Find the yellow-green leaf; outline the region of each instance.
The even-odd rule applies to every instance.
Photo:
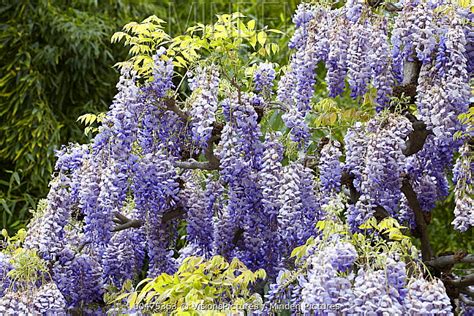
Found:
[[[247,24],[247,26],[249,30],[253,30],[254,29],[256,25],[256,21],[254,20],[250,20]]]
[[[262,31],[258,33],[257,37],[257,41],[258,41],[260,45],[264,46],[267,39],[267,34],[263,31]]]

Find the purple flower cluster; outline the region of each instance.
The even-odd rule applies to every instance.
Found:
[[[363,23],[354,24],[352,31],[348,51],[348,82],[351,89],[351,97],[354,98],[362,96],[366,93],[371,77],[371,69],[370,65],[367,61],[371,50],[370,43],[367,39],[371,37],[373,26],[368,22]]]
[[[393,295],[395,291],[391,291],[392,287],[388,282],[386,274],[384,270],[375,270],[360,268],[354,281],[354,292],[353,311],[359,314],[380,314],[401,315],[404,311],[404,307],[399,301],[397,297]]]
[[[325,310],[324,305],[338,304],[340,308],[338,312],[345,314],[380,314],[401,315],[406,314],[443,315],[452,315],[450,303],[444,287],[440,280],[428,281],[415,273],[408,277],[405,263],[394,257],[384,257],[383,268],[365,254],[360,259],[355,247],[342,236],[333,235],[328,239],[316,238],[315,244],[309,247],[305,261],[298,264],[299,269],[294,272],[284,270],[280,271],[275,284],[270,285],[270,290],[267,298],[270,303],[297,303],[304,313],[323,315],[330,314],[331,310]]]
[[[66,315],[66,302],[62,294],[59,290],[55,283],[47,283],[39,288],[33,299],[32,306],[32,310],[36,313],[41,315],[45,314]]]
[[[378,24],[374,25],[371,35],[371,50],[370,54],[371,58],[372,68],[373,85],[377,90],[376,102],[377,102],[376,110],[379,112],[383,109],[389,106],[390,101],[390,97],[395,80],[392,69],[392,64],[390,47],[387,32],[387,20],[381,20]]]
[[[344,273],[352,268],[357,257],[357,253],[353,245],[335,236],[326,244],[321,243],[308,258],[308,267],[306,275],[302,275],[298,278],[298,282],[301,301],[300,302],[302,311],[306,313],[324,313],[327,311],[320,309],[327,304],[338,304],[340,307],[339,312],[344,313],[350,311],[350,306],[354,298],[351,280],[351,274],[345,275]]]
[[[280,187],[281,180],[283,176],[283,168],[281,162],[283,158],[283,147],[278,140],[278,134],[267,134],[264,145],[265,150],[262,159],[262,168],[259,173],[262,193],[262,199],[263,215],[268,227],[268,234],[266,234],[266,238],[261,251],[266,254],[266,264],[264,265],[268,274],[272,276],[275,274],[274,268],[278,265],[279,255],[278,244],[274,241],[278,239],[278,213],[281,206],[280,204],[279,193],[276,188]]]
[[[190,76],[189,83],[190,87],[193,92],[191,99],[191,109],[190,114],[192,118],[192,138],[201,149],[205,150],[212,131],[212,126],[215,121],[215,113],[217,110],[218,104],[219,72],[215,65],[203,68],[199,67],[195,69],[192,76]]]
[[[319,166],[319,175],[321,186],[321,192],[327,197],[329,197],[340,191],[341,186],[342,168],[342,163],[339,161],[342,155],[341,148],[341,144],[337,141],[330,141],[328,144],[324,145],[321,151]]]
[[[255,91],[259,93],[265,97],[270,97],[272,93],[274,83],[273,82],[276,76],[273,64],[268,62],[260,63],[256,69],[253,78],[255,86]]]
[[[174,86],[172,80],[174,70],[172,60],[170,59],[165,60],[163,57],[165,55],[166,51],[164,47],[160,47],[157,51],[153,57],[154,64],[152,70],[152,79],[150,83],[146,85],[143,89],[146,95],[153,98],[157,100],[164,98],[170,91]]]
[[[473,176],[474,170],[474,163],[472,160],[472,152],[470,152],[469,145],[466,143],[460,150],[461,155],[456,162],[453,172],[454,176],[453,180],[455,184],[455,207],[454,212],[455,218],[452,224],[453,224],[455,228],[461,231],[465,231],[469,228],[474,226],[474,180]]]
[[[135,206],[139,215],[139,219],[145,220],[145,224],[147,251],[149,259],[149,267],[148,274],[151,276],[156,276],[163,272],[170,272],[174,270],[174,261],[172,257],[172,251],[167,250],[170,244],[170,238],[174,235],[168,230],[172,229],[173,224],[169,222],[163,222],[162,219],[165,212],[173,209],[177,204],[177,197],[179,190],[179,186],[176,173],[171,161],[161,154],[157,153],[155,154],[149,154],[143,157],[138,164],[134,179],[133,189],[135,200]]]
[[[227,122],[222,134],[221,147],[218,153],[221,165],[220,177],[228,186],[228,200],[221,218],[218,221],[218,226],[223,225],[215,231],[218,235],[227,235],[219,237],[215,244],[216,248],[226,250],[226,254],[230,255],[227,251],[233,249],[233,253],[242,259],[245,264],[251,268],[259,267],[264,260],[260,249],[265,238],[268,228],[262,213],[262,207],[261,188],[258,182],[258,175],[257,171],[261,169],[262,162],[263,146],[260,139],[261,133],[257,121],[258,115],[250,104],[250,95],[243,95],[239,98],[232,97],[223,103],[223,111]],[[226,218],[231,221],[225,224],[221,222],[222,218]]]
[[[65,232],[65,228],[70,218],[73,204],[71,200],[71,194],[68,187],[70,183],[69,177],[60,173],[57,178],[52,180],[50,184],[50,191],[47,197],[47,204],[45,212],[42,217],[39,217],[30,224],[30,233],[24,243],[24,248],[36,249],[42,258],[49,260],[54,259],[64,246]]]
[[[382,206],[391,216],[395,216],[398,210],[401,197],[402,174],[406,172],[406,158],[403,151],[407,137],[413,130],[411,122],[402,116],[392,114],[386,117],[380,115],[368,122],[364,133],[362,125],[357,127],[346,135],[346,163],[345,168],[354,178],[354,186],[361,195],[356,204],[349,207],[348,214],[352,229],[356,229],[373,214],[375,206]]]
[[[316,200],[313,177],[312,172],[300,162],[292,162],[291,164],[283,168],[283,177],[281,181],[279,196],[281,206],[278,213],[278,224],[280,243],[279,247],[283,258],[287,257],[293,248],[304,244],[308,237],[314,234],[316,222],[320,219],[320,212],[319,205]]]
[[[139,262],[136,257],[136,249],[141,247],[141,245],[136,243],[138,240],[134,238],[133,231],[128,230],[118,232],[112,236],[104,252],[102,260],[103,268],[104,269],[103,274],[104,282],[113,284],[117,287],[121,286],[125,280],[134,278],[142,266],[144,261]]]
[[[335,23],[329,33],[329,51],[326,65],[327,69],[326,82],[328,87],[329,97],[335,97],[343,92],[345,87],[345,78],[347,75],[347,61],[350,36],[349,22],[343,17],[340,16],[335,18],[334,23]]]
[[[79,254],[65,247],[59,255],[58,259],[54,264],[52,271],[52,276],[54,281],[68,303],[68,308],[72,309],[82,304],[86,305],[88,304],[100,302],[104,291],[103,287],[102,270],[101,264],[94,255],[83,254]]]
[[[408,135],[413,130],[411,122],[404,117],[400,116],[390,116],[392,117],[370,120],[367,126],[369,134],[369,140],[367,144],[367,156],[363,180],[361,184],[361,192],[368,195],[370,199],[382,207],[391,214],[395,213],[401,196],[402,174],[404,172],[405,160],[405,156],[402,152]]]
[[[182,178],[186,179],[185,188],[181,190],[179,198],[181,203],[187,211],[187,239],[190,244],[200,249],[199,253],[194,252],[194,255],[209,256],[212,252],[211,248],[214,234],[213,218],[214,214],[214,204],[216,200],[217,194],[221,193],[219,189],[218,184],[209,179],[208,181],[206,190],[202,189],[196,175],[190,174]]]
[[[428,281],[422,278],[416,279],[408,284],[408,292],[405,300],[406,312],[410,314],[448,315],[453,315],[449,297],[447,296],[445,287],[441,281],[439,280]]]
[[[308,28],[310,23],[313,19],[315,15],[314,8],[310,4],[304,3],[298,4],[298,6],[292,20],[295,25],[296,29],[295,33],[291,39],[289,45],[290,48],[298,48],[305,44],[309,32]]]
[[[0,297],[2,297],[7,289],[9,288],[11,284],[11,280],[10,279],[7,275],[9,271],[13,268],[9,261],[11,257],[3,253],[0,253]]]

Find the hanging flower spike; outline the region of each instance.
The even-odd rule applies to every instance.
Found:
[[[327,312],[322,306],[335,304],[340,306],[339,312],[344,313],[349,311],[353,303],[354,297],[350,279],[339,275],[339,271],[344,271],[353,264],[356,257],[353,256],[354,249],[352,245],[348,245],[344,242],[335,241],[336,243],[319,250],[309,259],[311,264],[308,273],[307,279],[300,279],[302,304],[302,310],[307,313],[311,312],[317,314],[326,314]],[[317,309],[313,310],[314,306],[321,306]],[[337,258],[338,255],[342,255],[342,258]]]
[[[214,210],[214,202],[216,198],[216,193],[211,189],[217,189],[216,184],[211,181],[209,181],[207,188],[204,192],[195,175],[190,174],[182,178],[186,179],[185,186],[183,190],[180,193],[181,204],[185,207],[187,216],[187,238],[188,242],[201,250],[202,253],[194,252],[194,255],[197,255],[209,257],[211,253],[212,238],[214,234],[213,220]]]
[[[276,74],[272,63],[264,62],[266,63],[260,63],[254,73],[253,79],[255,86],[255,91],[261,95],[265,98],[271,97],[273,92],[273,86],[274,86],[273,82],[276,76]]]
[[[364,95],[367,91],[370,80],[372,75],[370,65],[367,61],[367,59],[370,53],[370,42],[366,39],[370,38],[373,26],[367,21],[363,23],[358,23],[353,26],[353,30],[351,36],[348,53],[348,80],[351,91],[351,97],[356,98]]]
[[[377,90],[376,103],[377,101],[376,111],[379,112],[389,106],[390,98],[395,81],[392,71],[392,62],[390,49],[387,32],[387,22],[384,18],[378,25],[375,25],[372,33],[370,57],[372,68],[373,85]]]
[[[405,300],[405,304],[407,313],[412,314],[448,315],[453,315],[449,297],[447,296],[445,287],[441,281],[439,280],[428,281],[422,278],[418,278],[408,284],[408,292]]]
[[[262,191],[263,218],[267,226],[266,229],[265,240],[261,251],[264,255],[267,274],[271,276],[277,272],[273,269],[278,265],[279,256],[278,243],[273,242],[278,238],[278,223],[277,218],[280,207],[279,192],[281,184],[281,179],[283,175],[283,168],[281,162],[283,158],[283,145],[278,141],[279,133],[277,134],[267,134],[264,145],[265,148],[262,160],[262,169],[259,174]]]
[[[68,177],[60,173],[57,177],[50,182],[50,191],[47,197],[47,206],[45,214],[30,226],[34,228],[25,240],[24,247],[28,249],[37,249],[41,257],[46,260],[50,260],[54,259],[64,246],[63,242],[65,235],[65,227],[70,218],[72,205],[70,189],[69,188],[70,181]]]
[[[148,275],[155,276],[163,272],[172,272],[175,268],[175,263],[172,257],[172,251],[168,250],[174,227],[172,223],[163,223],[162,219],[165,212],[173,209],[177,204],[177,197],[179,190],[179,186],[176,173],[171,161],[165,156],[159,153],[145,155],[139,162],[138,169],[134,179],[133,188],[135,205],[140,219],[144,219],[145,223],[146,240],[146,244],[149,260],[149,266]]]
[[[53,270],[53,279],[56,284],[63,295],[67,302],[68,309],[72,309],[101,301],[104,290],[103,286],[102,271],[100,263],[96,260],[94,255],[76,253],[66,248],[59,254],[59,260],[54,263]]]
[[[455,218],[452,223],[455,228],[463,232],[469,228],[474,226],[474,181],[473,177],[474,169],[474,164],[472,161],[472,153],[469,148],[469,144],[466,143],[461,149],[460,156],[456,162],[453,172],[454,176],[453,181],[455,184],[455,207],[454,212]]]
[[[325,196],[331,195],[340,191],[341,185],[342,168],[342,164],[340,161],[342,154],[340,147],[342,147],[338,141],[329,141],[321,150],[319,165],[319,169],[321,185],[321,190]]]
[[[342,16],[334,18],[334,24],[329,32],[329,51],[326,65],[327,69],[326,82],[328,86],[329,96],[334,97],[341,94],[345,87],[345,78],[347,74],[347,55],[349,47],[350,31],[350,26],[348,21]]]
[[[379,314],[402,315],[404,311],[403,305],[399,303],[398,298],[393,296],[388,290],[389,286],[385,271],[379,270],[374,271],[369,269],[360,268],[354,282],[354,294],[355,298],[353,304],[353,311],[362,314]]]
[[[153,57],[154,64],[152,71],[152,77],[151,82],[147,83],[143,89],[146,95],[157,101],[163,98],[169,94],[170,90],[174,88],[172,80],[174,70],[173,67],[172,59],[168,58],[167,59],[163,58],[167,50],[163,47],[160,47],[157,51]]]
[[[219,71],[215,65],[211,65],[203,68],[198,67],[190,77],[189,82],[190,87],[193,92],[191,99],[191,107],[190,114],[192,118],[192,138],[201,149],[205,150],[212,133],[212,126],[215,121],[215,112],[217,111],[218,101],[219,75]]]

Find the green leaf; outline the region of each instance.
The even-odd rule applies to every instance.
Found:
[[[256,25],[256,21],[254,20],[250,20],[247,24],[248,29],[250,30],[254,30]]]
[[[260,45],[263,46],[264,46],[267,39],[267,35],[264,31],[260,31],[257,36],[257,40]]]
[[[129,308],[131,308],[131,309],[135,307],[136,302],[138,295],[138,293],[137,292],[134,292],[130,295],[129,300]]]

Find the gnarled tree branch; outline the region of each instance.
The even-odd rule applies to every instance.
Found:
[[[427,265],[437,269],[442,269],[446,267],[451,266],[458,263],[474,263],[474,255],[470,254],[468,255],[465,253],[461,253],[459,254],[449,255],[445,256],[441,256],[431,260],[425,262]]]
[[[114,212],[115,219],[114,217],[114,222],[119,224],[112,228],[111,232],[116,232],[130,228],[139,228],[144,224],[142,220],[134,219],[130,219],[124,215],[118,212]]]
[[[447,283],[452,285],[458,288],[462,288],[474,285],[474,274],[469,274],[471,275],[461,276],[460,278],[456,279],[446,280]]]
[[[415,116],[410,113],[405,113],[405,116],[411,121],[414,130],[408,135],[408,139],[405,144],[405,147],[402,152],[405,156],[409,156],[414,154],[420,151],[423,147],[426,141],[427,136],[434,133],[427,128],[426,124],[422,121],[417,119]]]
[[[112,228],[111,232],[116,232],[131,228],[139,228],[144,225],[144,221],[137,219],[130,219],[124,215],[118,212],[113,213],[115,217],[114,222],[119,224]],[[179,207],[163,213],[162,222],[165,223],[180,217],[185,214],[185,210]]]
[[[188,121],[189,119],[189,115],[178,107],[176,103],[176,100],[172,98],[168,98],[170,99],[165,100],[166,109],[178,115],[179,117],[185,121]]]
[[[187,161],[177,161],[173,164],[177,167],[184,169],[190,169],[209,170],[218,170],[219,168],[219,164],[214,164],[208,161],[204,162],[200,162],[193,159],[191,159]]]
[[[427,224],[424,217],[423,212],[416,194],[409,180],[408,176],[405,176],[402,181],[402,185],[401,190],[405,196],[411,209],[413,210],[415,217],[416,226],[420,236],[422,256],[423,261],[430,261],[433,257],[433,252],[430,243],[427,228]]]

